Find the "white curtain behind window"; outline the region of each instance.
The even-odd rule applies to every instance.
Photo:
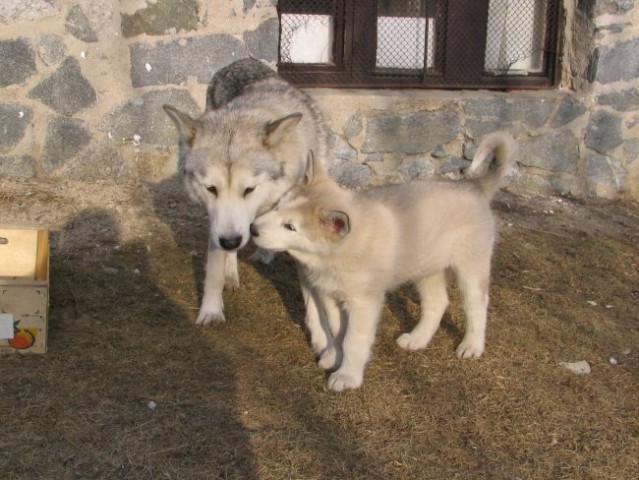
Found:
[[[286,52],[282,52],[284,57],[289,59],[293,63],[311,63],[328,64],[332,63],[333,27],[333,17],[328,15],[313,15],[283,14],[281,18],[282,26],[282,38],[291,38]]]
[[[542,52],[544,36],[544,15],[546,0],[490,0],[489,9],[485,61],[485,70],[500,74],[521,74],[540,71],[542,66]]]

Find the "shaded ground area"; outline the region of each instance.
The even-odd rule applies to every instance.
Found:
[[[410,287],[390,295],[363,388],[339,395],[325,389],[326,374],[317,367],[302,327],[303,307],[291,260],[281,254],[271,266],[255,265],[246,260],[253,248],[243,251],[240,264],[241,290],[225,293],[227,324],[206,329],[194,325],[202,284],[207,221],[203,210],[188,201],[173,180],[157,184],[86,184],[0,180],[0,223],[43,224],[52,227],[49,353],[41,356],[7,355],[0,357],[0,478],[13,479],[539,479],[635,479],[639,471],[639,206],[616,203],[583,203],[507,190],[499,194],[494,205],[502,227],[495,255],[486,355],[480,360],[459,361],[453,351],[461,339],[464,320],[455,290],[445,319],[431,346],[423,352],[407,353],[395,346],[395,337],[412,326],[418,313],[417,297]],[[575,375],[559,363],[585,360],[593,367],[590,375]]]

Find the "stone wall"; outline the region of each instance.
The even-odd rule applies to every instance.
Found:
[[[277,57],[278,25],[274,0],[132,0],[127,2],[82,0],[3,0],[0,4],[0,175],[30,177],[60,177],[89,181],[129,177],[158,180],[175,174],[177,133],[160,107],[167,102],[196,116],[203,109],[207,84],[214,71],[234,60],[250,55],[274,64]],[[456,176],[471,158],[477,138],[496,129],[510,129],[519,141],[519,168],[513,175],[526,187],[579,196],[639,198],[639,11],[633,0],[565,0],[566,24],[560,89],[525,92],[309,89],[328,118],[334,131],[335,159],[332,170],[344,184],[355,185],[438,176]]]

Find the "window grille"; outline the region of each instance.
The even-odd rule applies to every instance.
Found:
[[[540,88],[554,86],[556,79],[558,53],[557,49],[560,14],[560,0],[280,0],[278,4],[280,23],[279,73],[299,86],[437,88]]]

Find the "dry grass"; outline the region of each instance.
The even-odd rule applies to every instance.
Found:
[[[37,220],[46,203],[54,229],[51,262],[50,352],[42,356],[9,355],[0,358],[0,478],[13,479],[522,479],[635,479],[639,473],[639,251],[639,220],[637,206],[586,204],[503,192],[495,206],[503,226],[495,256],[487,351],[480,361],[459,361],[453,354],[464,324],[456,292],[442,327],[427,350],[410,354],[397,348],[393,339],[412,326],[419,307],[411,287],[390,295],[363,388],[339,395],[325,389],[326,375],[316,366],[302,327],[303,308],[291,259],[280,255],[271,266],[254,265],[243,257],[240,264],[241,290],[225,293],[227,324],[206,329],[194,326],[199,300],[207,222],[202,213],[168,184],[149,187],[95,185],[83,192],[80,186],[31,185],[44,203],[26,202],[11,194],[25,185],[3,183],[2,207],[8,219]],[[592,374],[579,377],[558,364],[586,359],[592,367]],[[103,207],[113,204],[124,206],[116,217]]]

